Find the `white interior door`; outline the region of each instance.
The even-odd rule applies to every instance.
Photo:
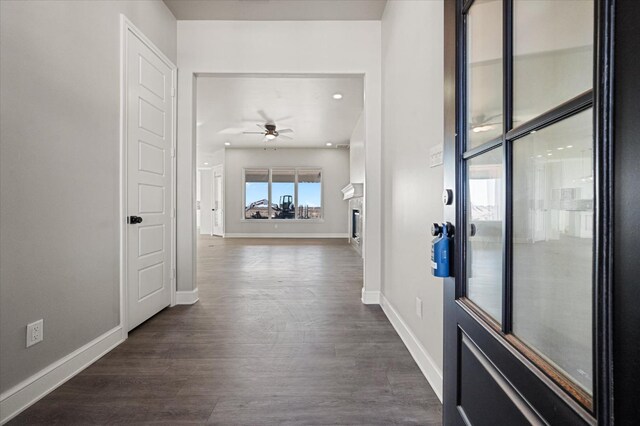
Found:
[[[224,210],[224,186],[223,169],[221,165],[213,169],[213,234],[219,236],[223,236],[224,232],[224,218],[223,214]]]
[[[200,226],[200,234],[205,235],[212,235],[213,231],[212,227],[213,225],[213,171],[210,169],[201,169],[200,172],[200,215],[201,219]]]
[[[131,31],[127,30],[126,96],[127,108],[127,263],[128,329],[132,329],[164,308],[171,304],[172,266],[172,210],[173,100],[174,69],[156,54]]]

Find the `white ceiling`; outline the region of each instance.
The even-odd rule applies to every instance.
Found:
[[[164,0],[165,3],[178,20],[242,20],[265,21],[305,20],[380,20],[386,4],[386,0]]]
[[[230,148],[261,148],[266,147],[289,148],[326,148],[326,143],[347,144],[363,109],[364,93],[362,76],[245,76],[200,76],[197,80],[197,140],[199,156],[210,154],[225,147],[225,142],[231,143]],[[274,121],[278,129],[291,128],[295,132],[287,134],[292,140],[279,137],[274,141],[264,142],[261,134],[242,134],[242,130],[259,131],[258,124],[265,124],[266,118]],[[339,100],[332,99],[334,93],[341,93],[344,97]]]

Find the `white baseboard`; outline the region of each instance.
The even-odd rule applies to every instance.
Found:
[[[380,292],[378,291],[365,291],[363,287],[362,292],[361,300],[363,304],[380,304]]]
[[[303,238],[316,239],[339,238],[343,238],[347,239],[349,235],[346,233],[225,233],[224,238]]]
[[[386,315],[419,367],[441,402],[442,402],[443,373],[437,366],[423,345],[422,345],[402,318],[385,297],[382,293],[380,296],[381,306]]]
[[[176,305],[191,305],[195,303],[199,300],[198,290],[197,288],[191,291],[176,291]]]
[[[122,328],[118,326],[100,336],[20,383],[0,394],[0,424],[4,424],[55,389],[79,373],[122,342],[125,337]]]

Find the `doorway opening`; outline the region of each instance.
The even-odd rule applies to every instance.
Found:
[[[261,238],[268,239],[301,238],[317,239],[322,238],[341,239],[352,243],[359,251],[364,232],[364,107],[364,76],[359,74],[298,75],[290,74],[197,74],[194,81],[196,98],[194,120],[196,150],[196,236],[198,240],[209,236],[214,242],[224,238]],[[342,190],[353,185],[360,187],[359,191],[349,193]],[[351,211],[358,210],[358,222],[351,221]],[[359,236],[353,238],[354,225]]]

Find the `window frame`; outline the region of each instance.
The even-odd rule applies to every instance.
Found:
[[[241,222],[252,222],[261,223],[265,222],[290,223],[324,223],[325,217],[324,179],[324,168],[315,166],[309,166],[289,167],[285,166],[269,167],[256,166],[252,167],[242,167],[242,195],[241,200],[242,204],[241,213]],[[268,217],[265,219],[258,219],[246,218],[245,208],[246,208],[246,172],[259,169],[268,169],[268,179],[267,183],[268,189]],[[272,179],[273,171],[294,171],[294,193],[295,217],[291,219],[284,219],[272,218]],[[320,218],[308,219],[301,219],[297,217],[298,203],[298,199],[299,171],[316,170],[320,172]]]

